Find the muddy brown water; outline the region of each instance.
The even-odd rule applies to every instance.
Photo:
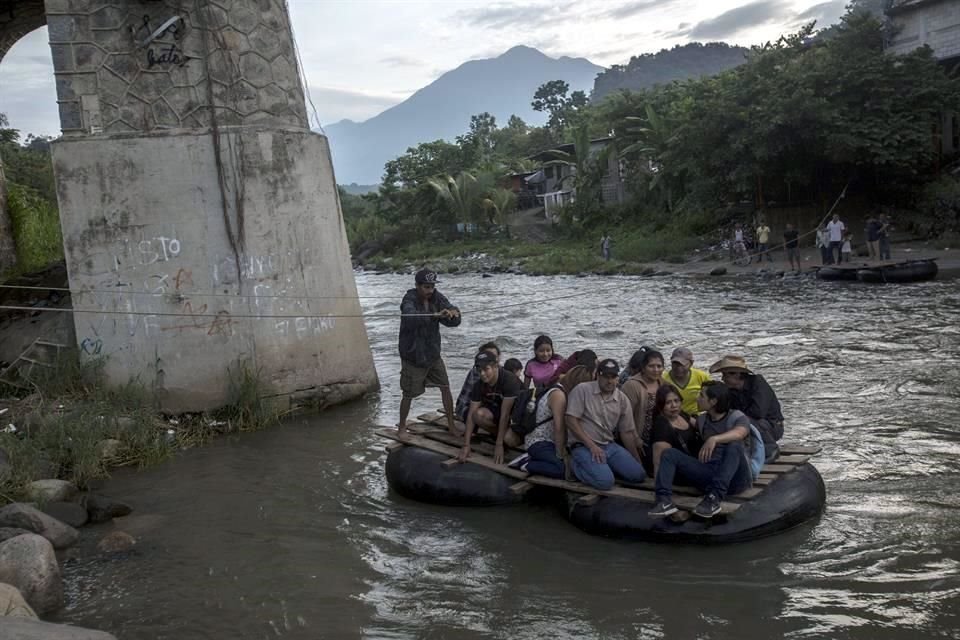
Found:
[[[123,640],[260,638],[879,638],[960,637],[960,439],[956,423],[960,396],[960,281],[876,286],[803,280],[710,279],[682,277],[641,278],[446,277],[439,288],[466,311],[462,328],[444,331],[446,363],[458,386],[477,344],[496,337],[506,356],[528,357],[534,336],[547,331],[564,354],[580,346],[623,359],[642,342],[690,346],[703,367],[725,352],[742,353],[779,391],[787,418],[787,441],[819,441],[826,449],[815,461],[827,484],[829,506],[821,519],[773,538],[725,547],[669,546],[615,541],[582,534],[550,507],[444,508],[409,501],[390,492],[383,477],[384,443],[370,433],[376,424],[395,423],[398,400],[397,319],[370,319],[367,326],[384,390],[367,400],[255,434],[226,438],[147,471],[116,473],[102,490],[135,505],[136,518],[125,526],[140,540],[132,555],[109,560],[83,553],[64,564],[68,603],[59,620],[110,631]],[[395,312],[410,277],[364,274],[357,278],[362,296],[366,312]],[[506,304],[570,294],[577,298],[505,308]],[[415,404],[415,412],[435,409],[440,399],[434,392]]]

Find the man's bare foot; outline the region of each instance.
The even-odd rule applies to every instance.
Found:
[[[397,425],[397,435],[399,440],[404,441],[408,440],[409,435],[405,426],[403,427]]]

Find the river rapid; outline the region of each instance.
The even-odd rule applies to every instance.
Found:
[[[703,368],[725,353],[740,353],[778,390],[786,418],[786,442],[821,442],[825,451],[814,460],[827,485],[827,509],[820,520],[766,540],[722,547],[673,546],[615,541],[585,535],[550,507],[446,508],[411,502],[390,492],[383,477],[384,442],[371,434],[376,424],[395,424],[399,400],[398,318],[376,317],[366,321],[383,390],[372,398],[254,434],[227,437],[149,470],[117,472],[101,491],[134,504],[135,514],[125,528],[140,540],[132,555],[109,559],[81,553],[64,565],[68,602],[60,621],[107,630],[123,640],[381,638],[711,638],[959,638],[960,630],[960,433],[956,424],[960,395],[960,281],[884,286],[796,279],[755,279],[470,276],[445,277],[438,288],[465,311],[462,327],[443,330],[445,359],[453,386],[458,389],[478,344],[496,338],[506,357],[529,358],[535,335],[548,332],[561,354],[586,347],[623,361],[642,343],[690,347]],[[357,282],[366,313],[395,314],[411,276],[360,274]],[[433,390],[414,404],[413,415],[439,407],[439,394]]]

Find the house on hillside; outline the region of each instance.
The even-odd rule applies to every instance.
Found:
[[[567,143],[541,152],[529,158],[540,164],[540,168],[531,174],[524,174],[523,183],[544,207],[546,218],[553,219],[562,207],[574,201],[575,197],[574,178],[576,174],[576,166],[565,164],[552,164],[557,158],[557,152],[573,156],[575,152],[575,144]],[[607,165],[601,183],[601,201],[606,204],[623,203],[625,195],[621,163],[616,153],[610,153],[607,158]],[[615,141],[613,137],[590,140],[589,157],[594,158]]]
[[[896,0],[887,11],[894,33],[887,46],[887,52],[894,55],[908,53],[920,47],[929,46],[938,60],[954,71],[960,64],[960,0]],[[943,113],[939,129],[941,141],[941,154],[952,155],[960,152],[960,114],[956,112]]]

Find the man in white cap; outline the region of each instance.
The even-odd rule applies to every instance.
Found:
[[[784,431],[784,419],[780,403],[774,391],[762,376],[751,371],[743,357],[734,355],[727,355],[710,367],[710,373],[721,373],[723,383],[730,389],[731,401],[731,408],[741,411],[750,418],[750,422],[758,429],[763,439],[765,450],[765,457],[768,462],[776,458],[779,453],[777,442],[782,438]]]
[[[697,398],[704,382],[711,380],[710,376],[706,371],[693,367],[694,357],[691,350],[685,347],[677,347],[671,354],[671,368],[663,373],[663,380],[672,385],[679,391],[682,401],[682,411],[691,416],[696,416],[698,412]]]
[[[407,291],[401,303],[401,319],[399,335],[399,352],[401,359],[401,373],[400,384],[403,395],[401,400],[398,433],[401,438],[406,437],[406,422],[413,399],[423,394],[428,386],[439,387],[450,433],[456,433],[454,418],[454,405],[446,369],[441,356],[441,340],[439,326],[456,327],[461,324],[460,310],[451,304],[443,294],[436,290],[437,274],[430,269],[422,269],[415,274],[416,287]]]

